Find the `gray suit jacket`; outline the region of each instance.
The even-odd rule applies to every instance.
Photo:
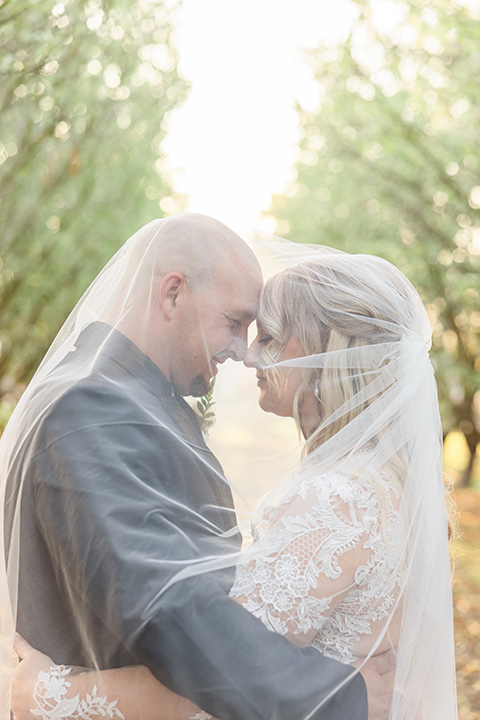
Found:
[[[300,650],[266,628],[227,595],[233,579],[233,568],[180,581],[161,594],[171,575],[197,558],[239,551],[240,542],[230,490],[219,463],[206,446],[193,411],[173,390],[156,366],[119,332],[112,333],[98,354],[99,340],[108,334],[108,327],[96,323],[81,334],[75,351],[70,353],[38,388],[28,407],[30,434],[22,438],[8,480],[6,510],[7,539],[15,503],[21,491],[20,570],[17,628],[30,642],[60,663],[106,668],[145,663],[162,682],[223,720],[274,718],[289,720],[306,717],[342,679],[350,677],[351,669],[323,656],[311,648]],[[313,718],[367,719],[366,690],[361,676],[351,677],[345,687],[313,714]],[[89,367],[80,382],[62,388],[62,379],[71,367]],[[59,390],[52,405],[45,402],[53,383]],[[228,539],[217,540],[218,531],[230,530]]]

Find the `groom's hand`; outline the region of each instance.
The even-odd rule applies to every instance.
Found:
[[[396,657],[396,653],[392,650],[387,651],[372,657],[364,664],[357,663],[366,685],[367,690],[368,708],[368,720],[384,720],[389,717],[393,694],[395,677]]]
[[[36,650],[23,638],[17,633],[15,633],[14,644],[14,649],[21,661],[13,672],[12,695],[11,710],[13,714],[14,720],[39,720],[31,713],[35,708],[34,693],[34,689],[37,682],[39,673],[43,671],[47,672],[53,663],[52,659],[48,656]]]

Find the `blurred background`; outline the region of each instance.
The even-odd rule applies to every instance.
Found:
[[[62,0],[0,0],[0,428],[4,426],[25,386],[70,310],[107,260],[134,231],[153,218],[189,210],[210,214],[233,226],[252,226],[300,242],[328,244],[348,251],[375,253],[399,266],[418,288],[428,310],[434,330],[431,356],[436,369],[445,441],[445,465],[459,513],[459,531],[454,547],[454,595],[460,720],[474,720],[480,708],[480,0],[294,0]],[[291,424],[259,415],[253,374],[227,364],[219,376],[215,396],[217,420],[209,436],[237,490],[239,509],[252,506],[291,461],[299,441]],[[235,421],[222,422],[235,403]]]

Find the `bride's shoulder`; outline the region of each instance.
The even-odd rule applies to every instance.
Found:
[[[393,475],[369,465],[367,458],[354,457],[352,462],[342,462],[331,468],[314,468],[312,464],[298,473],[280,500],[265,507],[252,524],[252,535],[254,539],[274,540],[276,536],[289,537],[294,532],[307,532],[321,527],[335,537],[344,537],[345,533],[352,539],[368,535],[371,543],[383,546],[383,533],[394,538],[398,528],[400,495]]]
[[[370,507],[374,513],[387,504],[392,509],[396,505],[401,493],[399,483],[394,474],[384,469],[378,469],[370,462],[371,458],[365,453],[359,454],[328,468],[311,464],[301,469],[285,494],[280,504],[283,510],[292,505],[301,503],[308,507],[316,505],[326,505],[331,506],[344,505],[360,507]]]

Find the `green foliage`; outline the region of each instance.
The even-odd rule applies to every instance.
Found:
[[[321,100],[317,112],[299,111],[302,135],[296,179],[283,197],[274,198],[271,214],[277,219],[277,232],[300,242],[326,243],[351,252],[376,253],[398,265],[417,287],[426,304],[434,328],[432,357],[436,367],[445,433],[458,427],[465,435],[472,454],[480,438],[480,280],[480,182],[479,178],[480,116],[479,94],[480,62],[480,18],[466,2],[411,0],[404,2],[355,2],[359,14],[342,46],[321,48],[310,56]]]
[[[215,422],[215,413],[214,409],[215,403],[213,399],[215,384],[215,376],[211,381],[210,390],[203,396],[194,402],[193,408],[199,417],[202,433],[207,434]]]
[[[177,58],[172,38],[172,25],[178,0],[63,0],[57,3],[44,0],[0,0],[0,125],[0,302],[2,309],[0,333],[0,398],[27,381],[74,303],[115,250],[142,224],[163,214],[183,210],[183,199],[174,195],[165,167],[161,144],[166,133],[168,113],[186,97],[187,85],[177,73]]]

